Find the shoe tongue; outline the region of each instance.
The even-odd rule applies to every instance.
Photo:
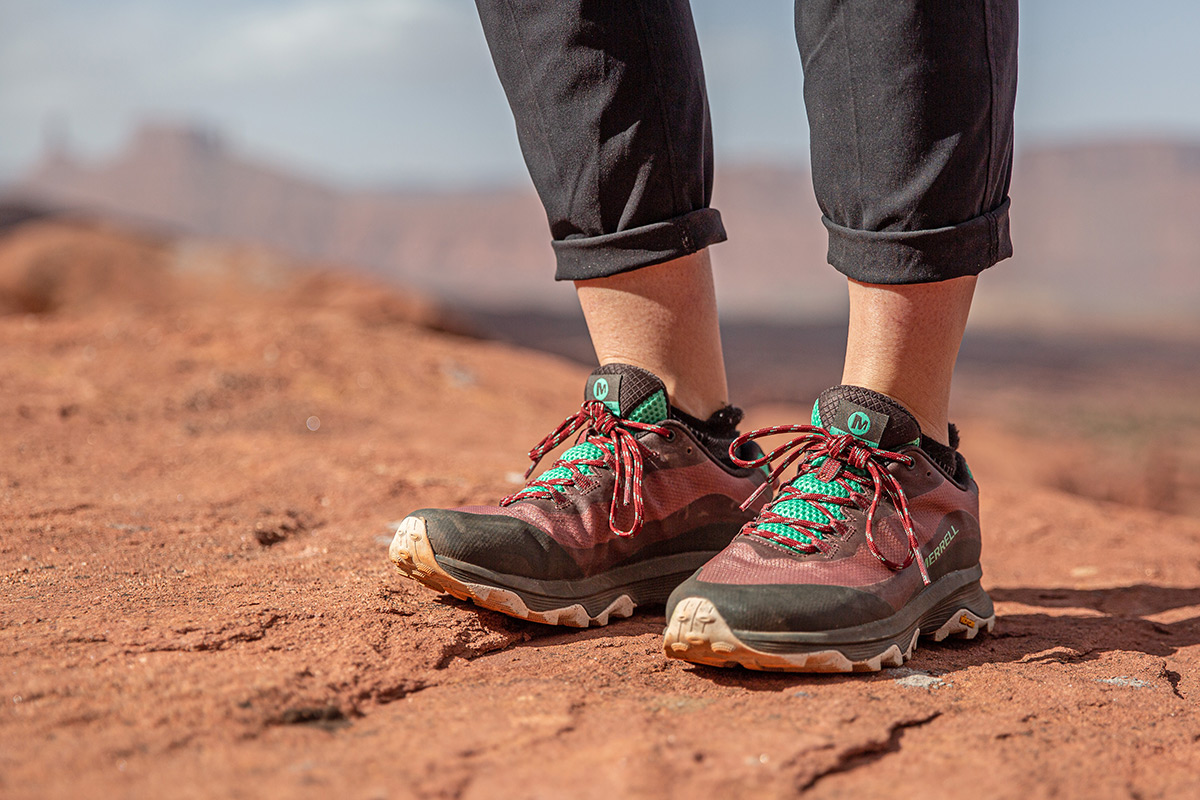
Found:
[[[595,400],[603,402],[613,414],[624,419],[651,424],[658,423],[668,418],[669,410],[666,390],[662,381],[651,372],[634,366],[623,364],[607,364],[598,368],[589,376],[585,391],[585,402]]]
[[[814,407],[812,424],[825,428],[835,434],[849,433],[871,445],[885,449],[893,449],[910,444],[919,444],[921,436],[920,428],[914,417],[901,405],[886,395],[860,387],[845,385],[839,385],[826,390],[819,397]]]

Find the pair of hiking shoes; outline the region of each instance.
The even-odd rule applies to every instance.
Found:
[[[993,603],[981,586],[978,487],[956,449],[925,441],[912,414],[887,396],[860,387],[837,386],[819,395],[810,424],[766,428],[738,435],[741,413],[730,407],[701,422],[671,407],[663,382],[649,372],[629,365],[609,364],[591,373],[581,408],[531,451],[530,477],[541,459],[575,435],[577,441],[544,472],[496,505],[414,511],[399,524],[389,555],[401,573],[437,590],[511,616],[542,623],[584,627],[631,615],[637,606],[666,604],[665,655],[701,664],[768,670],[837,672],[870,671],[905,663],[920,636],[973,638],[994,625]],[[781,444],[765,454],[756,440],[779,436]]]

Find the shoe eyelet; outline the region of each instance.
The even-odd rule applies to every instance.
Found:
[[[662,437],[668,442],[673,442],[676,437],[675,431],[668,429],[666,433]]]

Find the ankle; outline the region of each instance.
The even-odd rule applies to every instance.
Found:
[[[599,364],[625,363],[651,371],[664,382],[673,405],[702,420],[729,403],[710,260],[707,249],[680,258],[608,277],[575,282],[578,295]]]
[[[943,443],[948,439],[948,406],[955,361],[966,323],[976,280],[973,275],[934,283],[891,285],[872,285],[849,281],[850,317],[843,383],[865,387],[884,394],[902,404],[917,421],[924,435]]]
[[[671,404],[674,408],[687,414],[694,419],[703,420],[710,420],[721,413],[725,409],[730,407],[727,395],[724,391],[715,391],[716,387],[684,387],[680,381],[669,378],[664,378]]]
[[[724,406],[706,418],[702,419],[694,416],[680,409],[672,403],[671,408],[671,416],[683,423],[696,432],[721,439],[733,439],[738,435],[738,426],[745,413],[739,408],[729,405]]]

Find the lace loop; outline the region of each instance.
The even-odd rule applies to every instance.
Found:
[[[906,495],[899,482],[885,467],[892,462],[910,466],[915,462],[910,456],[873,446],[849,434],[835,434],[822,427],[807,425],[788,425],[758,429],[739,436],[731,445],[731,453],[735,453],[745,444],[755,439],[782,434],[794,434],[790,440],[758,458],[746,460],[733,456],[734,462],[743,467],[762,467],[780,461],[769,473],[769,478],[741,507],[746,510],[766,488],[776,483],[790,465],[802,459],[794,478],[780,489],[775,498],[744,531],[808,552],[829,552],[822,534],[836,534],[844,527],[834,508],[860,507],[854,498],[868,477],[874,490],[866,515],[865,536],[870,552],[889,569],[900,572],[916,561],[925,586],[932,583],[919,549]],[[895,562],[884,556],[875,542],[873,524],[881,502],[886,497],[898,512],[908,545],[908,552],[903,562]],[[828,518],[824,523],[776,513],[773,509],[787,500],[802,501],[819,510]],[[818,481],[840,484],[847,492],[847,497],[826,493],[802,492],[794,483],[806,473],[815,473]],[[799,541],[762,528],[770,523],[792,529],[806,541]],[[866,473],[866,477],[848,471],[847,466]]]
[[[614,475],[614,489],[609,516],[609,528],[616,536],[629,537],[639,533],[644,524],[644,500],[641,489],[644,469],[644,454],[650,452],[631,431],[650,431],[666,437],[674,433],[668,429],[658,425],[637,422],[617,417],[601,401],[587,401],[528,453],[532,462],[525,475],[527,481],[543,458],[578,431],[576,442],[586,442],[598,446],[604,456],[599,459],[557,459],[552,467],[566,469],[571,477],[540,478],[529,483],[521,490],[502,499],[499,505],[506,506],[523,499],[551,499],[557,501],[564,497],[566,488],[584,486],[590,479],[580,468],[584,466],[611,469]],[[632,506],[634,517],[629,529],[622,529],[616,521],[620,508]]]

